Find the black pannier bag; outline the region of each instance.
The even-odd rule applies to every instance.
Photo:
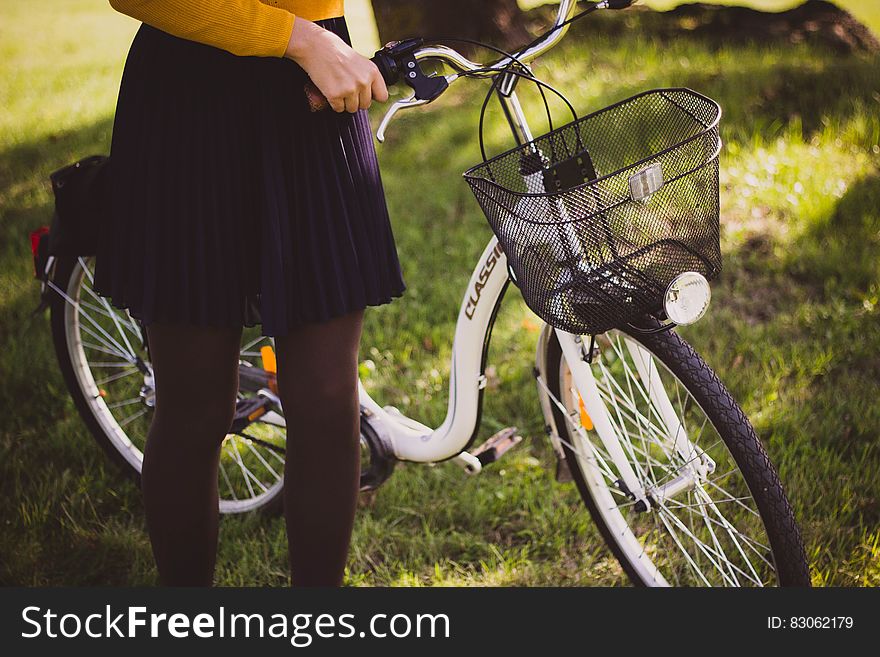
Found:
[[[102,218],[106,212],[109,188],[109,157],[101,155],[92,155],[49,174],[55,199],[55,209],[49,234],[48,253],[54,256],[94,256],[96,253]]]

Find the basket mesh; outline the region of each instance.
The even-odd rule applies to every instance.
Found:
[[[712,100],[686,89],[664,89],[643,93],[582,118],[476,166],[464,174],[505,253],[512,273],[529,308],[551,325],[576,334],[595,334],[661,310],[663,294],[671,281],[684,271],[696,271],[711,279],[720,272],[718,169],[720,108]],[[646,190],[639,182],[648,177],[655,183]]]

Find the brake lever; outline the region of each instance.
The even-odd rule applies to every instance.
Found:
[[[414,94],[408,98],[395,101],[384,116],[379,125],[376,132],[376,138],[380,143],[384,143],[386,130],[391,121],[400,110],[427,104],[432,101],[425,99],[418,99]]]
[[[437,76],[425,77],[425,79],[430,81],[434,86],[434,90],[432,97],[422,98],[418,98],[418,91],[406,99],[402,99],[394,102],[389,109],[381,121],[376,133],[376,138],[380,143],[384,143],[386,131],[387,127],[396,114],[401,110],[424,105],[432,102],[453,82],[461,75],[457,73],[444,76]]]

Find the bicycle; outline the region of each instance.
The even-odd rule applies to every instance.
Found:
[[[622,289],[627,308],[636,305],[641,287],[631,282],[631,268],[588,272],[599,301],[572,297],[565,282],[528,303],[546,320],[537,340],[534,376],[548,436],[558,461],[557,479],[571,478],[609,548],[633,583],[640,585],[810,585],[809,571],[798,526],[778,476],[747,417],[712,370],[673,329],[676,312],[682,323],[698,320],[709,301],[706,278],[688,270],[664,291],[680,295],[657,310],[583,335],[565,329],[579,326],[572,318],[598,315]],[[451,459],[475,475],[522,440],[514,427],[506,428],[475,448],[487,378],[485,372],[493,324],[508,285],[513,281],[526,296],[530,281],[519,276],[529,265],[519,247],[503,248],[496,234],[483,249],[462,297],[454,335],[447,416],[435,429],[405,415],[392,405],[381,405],[359,384],[361,408],[362,490],[378,489],[392,474],[397,461],[432,463]],[[141,326],[93,292],[90,258],[54,258],[35,246],[36,270],[42,279],[42,296],[51,309],[51,325],[58,358],[77,408],[100,445],[136,478],[154,396],[148,344]],[[276,386],[272,340],[246,329],[240,360],[241,387],[235,421],[224,443],[220,480],[222,513],[280,508],[286,425]],[[399,111],[431,103],[461,76],[493,78],[489,94],[498,97],[518,148],[498,157],[522,156],[524,146],[535,143],[515,90],[517,80],[533,79],[527,64],[559,43],[578,14],[575,0],[562,0],[553,27],[526,47],[486,65],[472,61],[449,46],[426,44],[418,38],[386,45],[374,59],[389,84],[401,78],[415,91],[411,97],[394,102],[378,127],[377,139],[383,142],[388,125]],[[650,166],[630,177],[632,199],[642,202],[664,184]],[[454,71],[449,75],[425,75],[421,63],[442,63]],[[587,3],[589,10],[624,8],[632,3],[622,0]],[[595,230],[606,238],[614,229],[605,211]],[[484,163],[468,172],[473,187],[489,162],[484,154]],[[612,244],[611,264],[624,260]],[[563,222],[549,222],[558,235]]]

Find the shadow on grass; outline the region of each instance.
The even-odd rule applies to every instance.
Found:
[[[798,62],[789,56],[785,60],[769,63],[758,57],[750,57],[734,70],[726,70],[722,73],[690,66],[684,68],[671,61],[669,71],[659,72],[635,83],[618,82],[613,85],[613,95],[601,100],[608,103],[655,87],[676,86],[688,87],[712,98],[722,106],[721,128],[739,139],[750,140],[757,136],[767,139],[775,138],[787,126],[797,122],[805,139],[822,130],[829,121],[842,125],[860,113],[868,113],[877,122],[880,115],[880,56],[835,56],[830,53],[816,57],[813,51],[814,57]],[[589,107],[590,112],[599,108],[602,104]]]
[[[869,296],[880,293],[880,172],[874,170],[850,186],[831,214],[809,224],[787,252],[787,266],[793,276],[834,293],[840,293],[865,300],[868,305],[877,304]]]
[[[52,198],[49,174],[55,170],[91,154],[105,154],[109,152],[113,117],[108,117],[100,121],[76,130],[67,131],[30,141],[25,141],[0,150],[0,211],[0,260],[21,255],[20,245],[25,245],[29,231],[40,224],[48,224],[51,219]]]
[[[54,170],[92,153],[108,152],[112,119],[108,118],[86,127],[15,145],[0,151],[0,275],[0,368],[3,372],[0,382],[0,399],[6,408],[18,409],[14,414],[4,413],[0,423],[0,430],[45,418],[45,408],[30,402],[50,391],[63,395],[63,388],[52,348],[46,317],[30,317],[39,300],[39,285],[34,278],[29,236],[31,230],[51,223],[53,202],[48,176]]]
[[[817,64],[777,63],[771,66],[755,66],[722,75],[700,73],[684,76],[682,83],[715,97],[723,106],[723,124],[737,135],[760,135],[765,138],[776,137],[781,129],[795,121],[799,123],[805,139],[822,130],[829,118],[842,123],[852,118],[856,113],[872,107],[880,109],[880,57],[824,59]]]

